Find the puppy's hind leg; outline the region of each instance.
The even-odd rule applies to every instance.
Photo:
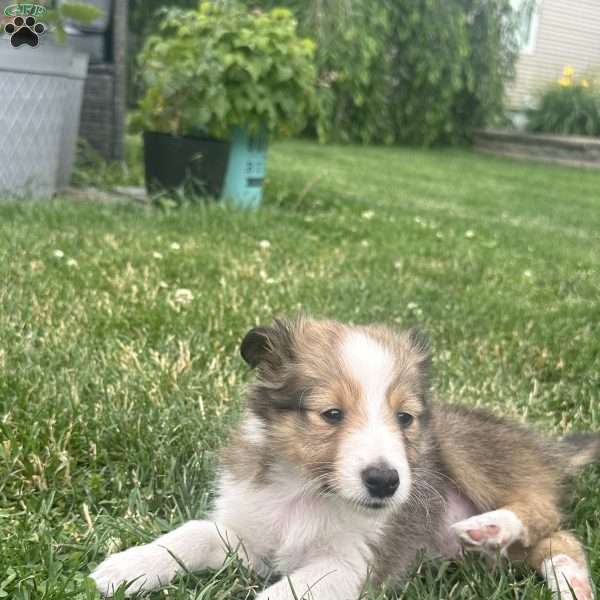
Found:
[[[527,562],[544,577],[556,600],[593,600],[594,596],[591,584],[591,580],[584,551],[582,545],[571,533],[564,531],[559,531],[538,542],[528,553]]]
[[[532,546],[558,528],[560,517],[556,504],[550,497],[544,501],[541,497],[527,502],[515,502],[496,510],[477,515],[454,524],[450,527],[463,546],[469,549],[478,550],[494,557],[499,552],[503,555],[507,555],[509,548],[514,544],[524,547]]]
[[[132,595],[138,592],[157,589],[169,583],[180,571],[196,571],[220,568],[227,556],[229,547],[236,550],[240,543],[237,537],[225,529],[210,521],[191,521],[147,544],[134,547],[107,557],[95,570],[91,576],[101,594],[110,597],[121,585],[126,584],[126,595]]]

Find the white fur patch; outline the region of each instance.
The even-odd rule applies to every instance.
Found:
[[[394,356],[376,340],[361,332],[353,331],[346,336],[341,346],[341,357],[347,370],[360,386],[361,394],[360,401],[363,405],[366,422],[364,426],[349,433],[340,445],[339,452],[338,469],[341,491],[348,499],[360,502],[368,502],[370,498],[361,478],[361,473],[365,468],[382,463],[386,463],[398,471],[400,484],[390,504],[402,502],[408,498],[410,492],[411,480],[410,470],[401,433],[397,424],[388,414],[386,394],[395,377],[395,363]]]
[[[241,428],[241,434],[246,441],[252,444],[260,446],[263,444],[266,438],[266,433],[264,424],[258,417],[252,414],[247,414],[242,423]]]
[[[509,546],[520,539],[527,546],[527,533],[523,524],[514,512],[506,509],[501,509],[480,514],[454,524],[450,528],[458,537],[463,544],[470,548],[478,549],[493,554],[499,549],[503,554]]]
[[[125,595],[129,596],[141,591],[148,591],[156,589],[170,582],[177,572],[177,564],[165,549],[151,544],[134,547],[106,558],[91,575],[96,584],[98,591],[104,596],[112,596],[121,585],[128,585]]]
[[[593,593],[590,582],[590,578],[587,567],[579,563],[574,559],[564,554],[559,554],[543,562],[540,568],[540,573],[546,580],[549,587],[552,591],[554,600],[593,600]]]
[[[366,564],[350,551],[346,550],[344,558],[333,557],[324,557],[295,571],[289,578],[285,577],[258,595],[256,600],[352,600],[358,597],[363,581],[367,574]]]
[[[342,359],[346,367],[353,377],[360,385],[370,414],[377,414],[385,400],[385,395],[388,388],[393,379],[395,362],[392,354],[376,340],[361,332],[352,331],[344,339],[341,350]]]
[[[227,549],[221,538],[227,535],[226,531],[209,521],[189,521],[178,528],[160,537],[151,543],[135,547],[109,556],[101,563],[91,575],[103,596],[111,596],[121,585],[127,585],[125,594],[129,596],[141,591],[155,590],[169,583],[182,568],[180,562],[190,571],[219,568],[227,556]]]
[[[215,520],[232,530],[242,539],[252,567],[261,574],[265,574],[268,570],[265,560],[280,573],[290,573],[304,565],[319,553],[332,558],[345,548],[353,548],[367,562],[371,556],[369,543],[375,543],[382,531],[383,523],[379,523],[376,517],[358,513],[340,499],[318,495],[291,468],[273,473],[269,484],[257,486],[250,482],[237,480],[224,473],[221,478],[214,514]]]

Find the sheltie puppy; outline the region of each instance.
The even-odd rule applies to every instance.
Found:
[[[392,584],[406,576],[422,551],[433,557],[460,557],[464,548],[526,561],[544,577],[557,600],[592,600],[591,580],[583,547],[571,532],[562,529],[560,506],[567,477],[600,457],[600,434],[573,435],[560,440],[548,440],[521,426],[479,410],[441,404],[430,400],[428,381],[429,354],[420,336],[411,331],[396,333],[383,326],[349,326],[336,322],[300,318],[250,330],[241,343],[241,356],[258,374],[248,391],[245,416],[222,456],[213,510],[206,521],[190,521],[150,543],[108,556],[91,575],[103,595],[111,595],[122,585],[127,594],[159,588],[172,580],[178,572],[220,568],[231,551],[259,574],[277,572],[283,577],[260,593],[257,600],[315,599],[320,600],[358,600],[366,583]]]

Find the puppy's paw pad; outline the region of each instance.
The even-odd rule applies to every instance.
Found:
[[[553,593],[554,600],[594,600],[594,596],[590,584],[577,578],[574,578],[569,581],[564,583],[559,589]]]
[[[582,579],[575,577],[569,583],[573,592],[575,592],[577,600],[593,600],[593,593],[590,583]]]
[[[501,532],[500,529],[497,525],[483,525],[482,527],[476,528],[466,530],[466,533],[470,539],[477,543],[481,543],[492,540],[492,541],[497,540]]]
[[[501,509],[472,517],[454,524],[450,527],[463,544],[489,550],[504,549],[524,536],[524,528],[521,522],[513,512],[505,509]]]
[[[553,593],[554,600],[594,600],[594,595],[590,582],[587,567],[579,563],[575,559],[563,554],[547,559],[542,566],[542,574],[547,581],[549,586]]]

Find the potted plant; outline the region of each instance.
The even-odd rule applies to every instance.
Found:
[[[41,3],[12,4],[3,8],[1,23],[0,44],[0,125],[5,141],[0,147],[0,200],[11,197],[46,198],[68,184],[74,160],[84,80],[87,72],[87,56],[76,53],[60,44],[64,36],[64,20],[92,21],[101,14],[95,7],[80,3],[63,2],[57,6],[49,8]]]
[[[267,138],[276,135],[289,135],[302,129],[315,107],[314,43],[310,40],[297,37],[295,20],[289,10],[249,11],[238,4],[227,2],[201,2],[197,10],[169,9],[163,12],[163,20],[159,34],[148,38],[139,58],[145,90],[134,122],[144,131],[144,150],[147,188],[151,193],[160,188],[172,191],[186,183],[201,186],[202,193],[234,200],[238,205],[255,206],[260,204]]]

